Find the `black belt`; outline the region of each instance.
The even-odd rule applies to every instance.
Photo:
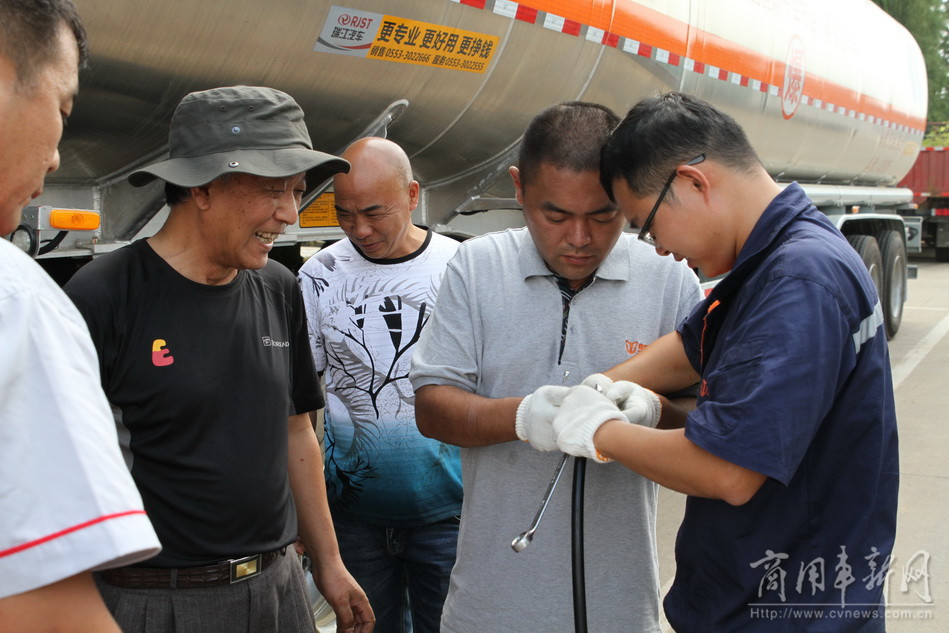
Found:
[[[112,585],[125,588],[191,588],[231,584],[257,576],[280,557],[285,555],[287,547],[275,551],[233,559],[219,564],[201,567],[177,568],[161,568],[127,567],[105,570],[100,574],[103,580]]]

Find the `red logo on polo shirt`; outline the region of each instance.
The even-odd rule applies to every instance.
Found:
[[[647,345],[636,341],[632,341],[626,340],[626,350],[629,355],[633,356],[637,354],[647,347]]]
[[[166,347],[166,341],[162,339],[154,339],[152,346],[152,362],[154,366],[161,367],[171,365],[174,361],[174,359],[170,352]]]

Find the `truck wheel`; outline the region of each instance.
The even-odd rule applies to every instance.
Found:
[[[879,247],[876,240],[872,237],[867,235],[850,235],[847,239],[861,258],[869,273],[879,296],[883,296],[883,285],[884,275],[882,258]]]
[[[888,230],[879,233],[876,238],[881,255],[883,272],[883,291],[880,297],[884,315],[887,338],[891,339],[898,332],[901,322],[904,304],[907,295],[906,288],[906,279],[907,265],[905,247],[902,237],[898,231]]]
[[[949,262],[949,247],[935,247],[935,260],[938,262]]]

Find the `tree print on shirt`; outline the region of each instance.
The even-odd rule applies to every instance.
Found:
[[[348,447],[338,445],[332,433],[327,433],[326,467],[336,476],[328,482],[331,497],[336,500],[337,507],[343,508],[357,500],[365,482],[379,475],[370,458],[381,450],[400,450],[405,434],[398,431],[401,425],[410,425],[414,429],[414,394],[408,379],[411,348],[418,340],[431,312],[429,299],[434,293],[430,285],[387,279],[355,293],[352,287],[342,289],[344,301],[334,302],[333,316],[324,326],[324,347],[328,364],[334,371],[333,393],[347,406],[354,438]],[[354,294],[364,300],[352,301]]]

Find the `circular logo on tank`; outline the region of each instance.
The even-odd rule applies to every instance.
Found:
[[[782,95],[782,112],[785,119],[789,119],[794,115],[802,100],[805,75],[805,60],[803,43],[798,36],[793,36],[789,44],[785,67],[785,71]]]

